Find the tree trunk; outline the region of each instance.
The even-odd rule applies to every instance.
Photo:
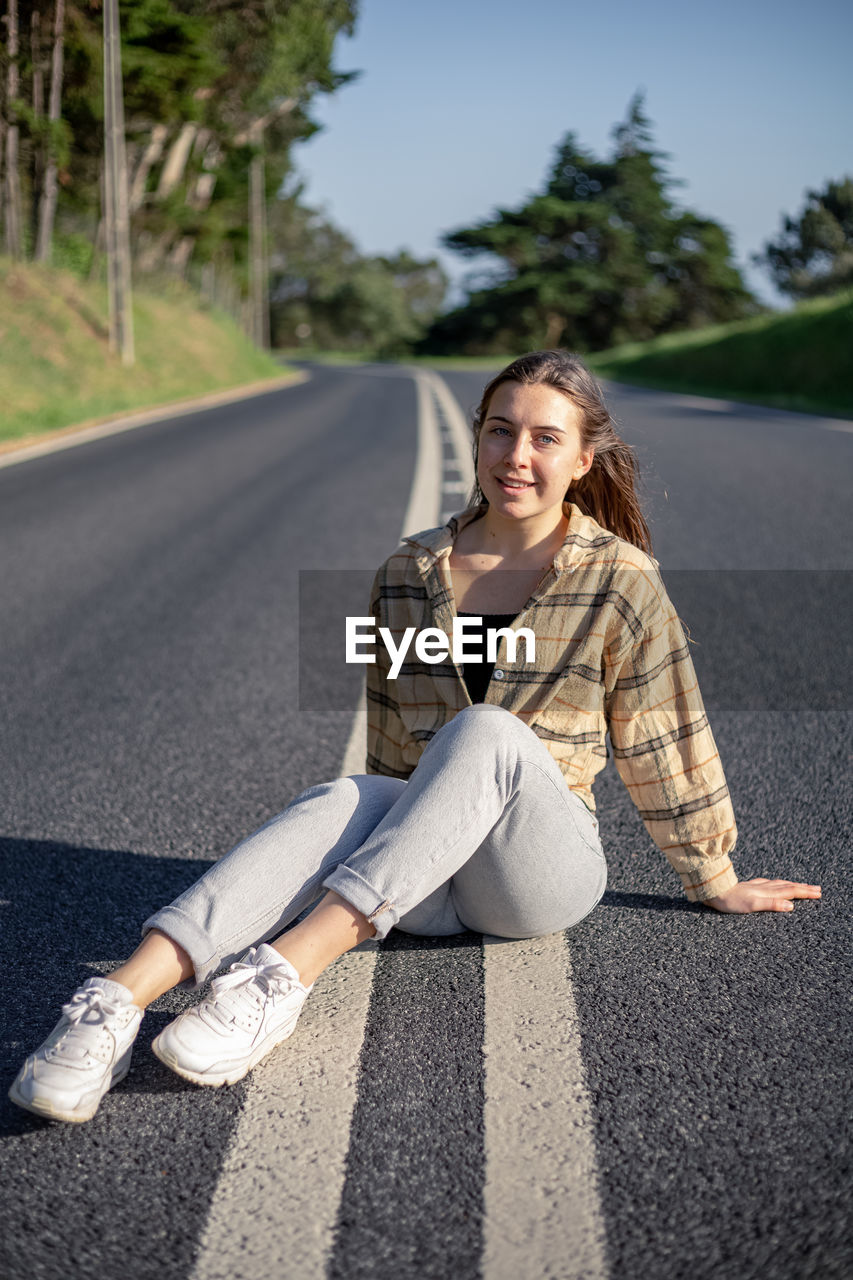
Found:
[[[204,157],[214,136],[212,129],[206,127],[198,129],[192,150],[196,153]]]
[[[159,122],[152,129],[150,140],[141,157],[133,178],[129,199],[129,210],[131,214],[135,213],[143,204],[145,197],[148,176],[152,168],[159,160],[163,152],[166,138],[168,134],[168,126]]]
[[[55,148],[52,141],[48,145],[47,163],[38,222],[38,235],[35,258],[39,261],[46,262],[50,260],[58,190]],[[54,128],[60,119],[63,79],[64,47],[64,28],[65,6],[64,0],[56,0],[54,19],[50,96],[48,110],[49,127]]]
[[[102,257],[106,249],[106,228],[103,212],[106,208],[105,163],[102,158],[100,165],[99,174],[99,187],[101,216],[98,221],[93,247],[89,273],[88,277],[89,281],[94,281],[99,275]]]
[[[182,179],[199,125],[187,121],[182,127],[180,133],[171,146],[160,176],[156,197],[158,201],[164,200],[172,192]]]
[[[203,212],[209,207],[216,181],[216,173],[205,172],[198,176],[192,189],[188,194],[187,199],[188,206],[196,211]]]
[[[3,162],[5,146],[6,132],[6,120],[0,115],[0,220],[2,220],[3,210],[3,201],[2,197],[3,185]]]
[[[218,258],[219,264],[215,279],[215,303],[230,314],[236,322],[240,323],[240,293],[235,276],[233,247],[226,242],[219,249]]]
[[[177,234],[176,228],[172,227],[167,229],[158,236],[148,233],[147,239],[140,235],[137,247],[136,262],[136,269],[141,274],[149,274],[164,266]]]
[[[44,71],[42,62],[41,39],[41,16],[38,10],[34,9],[31,14],[31,28],[30,32],[32,69],[32,107],[37,129],[43,121],[44,113]],[[31,161],[30,224],[32,245],[37,246],[39,209],[45,174],[45,158],[46,140],[34,130]]]
[[[17,0],[8,0],[7,17],[7,49],[8,65],[6,98],[7,126],[5,201],[5,242],[8,255],[15,260],[21,260],[21,197],[18,167],[18,141],[19,133],[12,102],[18,93],[18,11]]]
[[[265,171],[263,154],[259,151],[251,160],[250,175],[250,214],[249,237],[250,247],[251,335],[256,344],[264,349],[269,349],[269,310],[268,271],[266,253]]]
[[[216,268],[214,262],[208,261],[202,267],[200,281],[200,293],[205,302],[211,305],[215,302],[216,294]]]
[[[188,265],[195,243],[195,238],[191,236],[183,236],[177,242],[169,254],[168,263],[171,270],[182,278],[186,279]]]
[[[257,345],[269,350],[270,342],[269,296],[269,273],[267,257],[267,240],[265,174],[263,151],[263,134],[270,123],[295,109],[296,99],[289,98],[283,100],[269,113],[252,121],[250,125],[234,139],[236,145],[256,145],[261,148],[252,159],[250,169],[249,218],[250,294],[247,328]]]
[[[218,140],[211,130],[203,129],[199,133],[194,150],[202,152],[202,166],[203,172],[198,175],[194,183],[187,193],[186,202],[189,207],[199,212],[204,212],[210,206],[217,178],[217,171],[220,167],[224,158],[224,152]]]
[[[297,104],[297,98],[287,98],[280,101],[272,111],[268,112],[265,116],[254,119],[247,127],[234,137],[233,141],[235,146],[245,146],[262,138],[264,131],[271,123],[292,111]]]
[[[566,318],[554,312],[548,312],[546,318],[546,324],[545,347],[548,349],[555,349],[562,335],[566,325]]]

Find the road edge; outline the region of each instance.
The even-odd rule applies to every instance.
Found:
[[[34,457],[45,455],[136,428],[177,417],[185,416],[203,409],[224,405],[303,383],[312,375],[306,370],[296,370],[280,377],[267,379],[176,401],[129,413],[113,414],[18,440],[0,442],[0,468],[11,466]]]

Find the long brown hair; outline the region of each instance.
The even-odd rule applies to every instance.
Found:
[[[583,449],[594,448],[594,461],[589,471],[570,485],[564,497],[606,529],[652,555],[651,537],[636,492],[639,470],[634,451],[617,433],[599,384],[579,356],[562,350],[545,350],[527,353],[512,362],[487,384],[473,419],[473,455],[476,472],[480,432],[493,394],[501,384],[511,381],[523,384],[547,384],[566,394],[582,410],[581,433]],[[468,499],[471,506],[485,500],[477,481]]]

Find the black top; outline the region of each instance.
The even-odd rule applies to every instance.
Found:
[[[466,629],[466,651],[477,651],[482,654],[484,660],[480,662],[468,662],[462,665],[462,673],[470,697],[473,703],[485,702],[486,691],[496,663],[486,661],[485,630],[510,626],[518,614],[484,614],[457,610],[458,616],[464,618],[479,617],[483,618],[483,630],[479,634],[471,629]]]

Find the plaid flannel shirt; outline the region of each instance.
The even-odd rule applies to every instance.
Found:
[[[536,638],[535,663],[527,664],[525,643],[519,643],[515,661],[509,662],[503,637],[484,701],[504,707],[527,723],[554,756],[568,784],[594,812],[592,783],[607,761],[605,735],[609,732],[615,765],[650,835],[681,878],[688,900],[704,901],[735,885],[738,879],[729,857],[738,833],[718,750],[708,723],[682,626],[669,600],[654,559],[602,527],[572,503],[563,504],[570,523],[565,540],[550,569],[511,626],[532,628]],[[390,659],[384,645],[376,643],[376,663],[367,666],[367,771],[407,779],[431,736],[471,701],[460,670],[449,654],[440,664],[422,664],[411,647],[396,679],[389,679]],[[369,606],[377,627],[388,626],[398,644],[406,627],[438,627],[450,637],[456,610],[448,559],[458,531],[486,510],[484,504],[453,515],[445,526],[409,536],[376,572]]]

